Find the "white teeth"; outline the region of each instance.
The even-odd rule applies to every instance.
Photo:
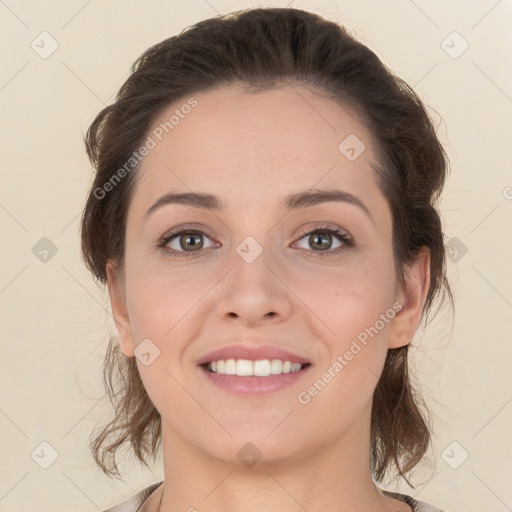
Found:
[[[225,374],[230,375],[235,375],[237,372],[237,363],[235,359],[230,359],[225,361],[224,372]]]
[[[279,359],[267,360],[269,359],[253,361],[244,359],[229,359],[210,362],[208,366],[211,371],[218,374],[245,376],[266,376],[287,373],[294,373],[302,369],[302,364],[298,363],[293,363],[289,361],[283,361]]]
[[[270,361],[268,360],[259,360],[254,362],[253,367],[253,374],[256,376],[267,376],[271,374],[270,367]]]
[[[236,375],[241,376],[249,376],[253,375],[253,362],[249,360],[245,360],[241,359],[236,361]]]
[[[278,374],[282,373],[282,361],[278,359],[275,359],[271,361],[270,366],[271,374]]]

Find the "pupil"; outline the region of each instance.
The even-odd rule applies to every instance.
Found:
[[[202,240],[200,239],[200,235],[196,234],[188,234],[186,235],[182,235],[180,242],[182,248],[186,248],[186,245],[189,244],[192,248],[196,249],[200,249],[202,246]],[[196,242],[194,242],[194,239],[199,240]]]
[[[320,248],[330,248],[332,242],[330,239],[330,235],[325,233],[316,233],[310,236],[310,242],[312,246],[316,246]],[[200,249],[203,245],[201,240],[200,235],[194,234],[188,234],[186,235],[182,235],[180,242],[183,248],[188,244],[195,249]]]
[[[310,240],[312,240],[311,245],[313,246],[318,243],[318,240],[323,238],[325,242],[320,242],[319,245],[320,248],[330,248],[331,244],[331,240],[328,240],[327,237],[331,238],[330,237],[330,235],[325,233],[323,234],[316,233],[311,236]]]

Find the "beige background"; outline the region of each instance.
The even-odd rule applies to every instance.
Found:
[[[247,1],[57,1],[35,2],[8,0],[0,3],[0,36],[1,48],[0,91],[2,164],[0,198],[1,249],[0,290],[2,365],[0,376],[0,511],[99,511],[163,477],[160,462],[152,473],[126,460],[124,482],[106,479],[94,466],[86,444],[90,432],[106,413],[100,369],[108,333],[113,330],[106,293],[95,285],[79,258],[79,219],[92,174],[83,148],[82,135],[97,112],[110,101],[128,74],[131,63],[149,46],[202,19],[241,8],[259,5],[303,7],[347,25],[402,77],[407,80],[438,115],[439,133],[451,157],[452,172],[443,201],[444,230],[455,248],[448,270],[456,293],[456,312],[453,327],[448,309],[415,342],[416,371],[435,420],[434,451],[413,477],[417,490],[402,484],[397,488],[456,512],[498,512],[512,509],[512,442],[510,434],[512,415],[512,388],[509,369],[512,358],[512,275],[510,268],[512,249],[512,177],[510,161],[510,134],[512,130],[511,1],[340,0],[255,3]],[[37,244],[43,236],[51,240],[58,252],[41,262]],[[39,36],[45,30],[58,42],[58,49],[45,60],[30,45],[51,49],[49,36]],[[52,448],[59,456],[46,470],[40,466],[51,462]]]

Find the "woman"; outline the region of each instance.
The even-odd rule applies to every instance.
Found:
[[[448,161],[423,104],[409,86],[385,67],[375,54],[336,24],[300,9],[251,9],[205,21],[150,48],[138,59],[115,101],[98,115],[85,136],[88,154],[97,171],[82,218],[82,248],[85,262],[97,280],[108,286],[118,338],[111,338],[105,362],[106,387],[116,406],[115,418],[91,440],[94,457],[106,475],[119,475],[114,454],[126,442],[144,464],[162,448],[165,478],[108,511],[241,511],[266,510],[429,512],[441,510],[402,494],[385,491],[377,484],[393,472],[405,479],[425,453],[431,441],[427,415],[409,380],[407,353],[413,335],[438,296],[452,297],[445,273],[445,247],[436,202],[444,184]]]

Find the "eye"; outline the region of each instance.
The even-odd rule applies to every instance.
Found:
[[[181,226],[171,232],[166,234],[158,243],[158,247],[164,250],[164,252],[169,253],[173,256],[180,257],[185,257],[194,255],[194,253],[200,252],[204,247],[203,237],[209,238],[209,235],[204,231],[195,227],[189,228]]]
[[[204,238],[211,239],[208,233],[196,226],[179,226],[161,238],[157,245],[164,253],[173,257],[186,257],[193,256],[206,248],[218,247],[219,245],[214,242],[207,247],[204,246]],[[328,225],[323,225],[316,224],[312,230],[308,231],[301,236],[299,240],[305,239],[305,243],[314,248],[312,251],[302,247],[308,254],[316,257],[333,256],[339,254],[354,245],[352,238],[346,232],[339,228]],[[333,248],[333,237],[337,240],[339,245]]]
[[[302,235],[301,240],[305,239],[305,243],[314,248],[313,252],[303,247],[309,255],[324,257],[324,255],[330,256],[339,254],[354,244],[350,236],[345,232],[339,228],[327,225],[315,225],[313,230],[311,230]],[[333,240],[333,236],[340,243],[332,251]]]

